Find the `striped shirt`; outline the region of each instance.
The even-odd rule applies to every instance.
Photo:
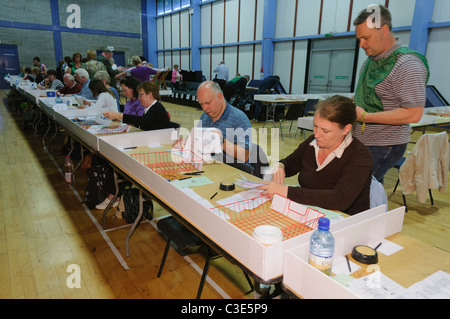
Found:
[[[387,111],[399,108],[424,107],[426,102],[426,81],[428,72],[421,59],[414,54],[399,54],[397,62],[386,79],[377,85],[375,90],[383,105],[384,111]],[[391,125],[367,123],[362,134],[362,124],[358,123],[355,127],[355,136],[364,144],[370,146],[381,146],[405,144],[409,142],[410,134],[410,127],[408,124],[400,125]],[[391,48],[382,54],[372,59],[376,60],[387,58],[394,51],[400,47],[398,40]],[[365,67],[364,63],[361,70]]]

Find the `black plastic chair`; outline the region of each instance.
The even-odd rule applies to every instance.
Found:
[[[252,145],[252,149],[251,151],[249,160],[253,168],[253,175],[254,175],[260,178],[263,178],[262,168],[270,166],[269,161],[263,149],[257,144],[253,143]]]
[[[304,110],[304,105],[300,104],[291,104],[288,109],[285,115],[284,114],[284,119],[287,121],[291,121],[289,133],[291,132],[293,122],[297,120],[298,120],[299,117],[303,116]]]
[[[222,257],[217,253],[208,245],[172,216],[160,220],[157,224],[158,230],[162,233],[167,240],[167,242],[157,277],[160,278],[172,241],[183,254],[191,254],[199,252],[202,248],[207,250],[206,259],[201,278],[197,293],[196,298],[200,299],[209,268],[211,260]],[[251,288],[253,292],[253,285],[248,275],[244,272],[245,277]]]
[[[303,116],[312,116],[314,115],[316,106],[319,101],[319,99],[308,99],[305,103],[304,109]]]
[[[225,163],[228,165],[238,169],[252,175],[254,175],[254,169],[253,167],[248,165],[244,163],[238,162],[234,162],[232,163]]]
[[[317,103],[319,102],[319,99],[308,99],[305,103],[304,107],[303,116],[303,117],[314,116],[315,111]],[[303,134],[304,139],[306,139],[306,136],[304,130],[305,129],[301,129],[301,133]]]

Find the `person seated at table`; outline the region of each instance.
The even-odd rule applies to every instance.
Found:
[[[64,87],[59,90],[59,93],[65,95],[70,95],[79,93],[81,90],[81,85],[75,81],[75,77],[71,74],[67,73],[66,75],[65,73],[63,79],[64,83]]]
[[[198,86],[197,95],[197,99],[204,112],[201,116],[198,127],[207,128],[217,128],[223,140],[222,148],[225,162],[236,160],[250,165],[249,158],[252,137],[251,136],[251,124],[247,116],[240,110],[230,105],[225,99],[219,84],[213,81],[205,81]],[[187,139],[181,138],[174,143],[174,148],[184,148]]]
[[[69,74],[75,75],[76,71],[77,70],[83,67],[82,58],[82,57],[81,53],[77,52],[75,52],[72,57],[72,60],[69,64],[65,71],[67,73],[71,73]]]
[[[170,121],[168,113],[164,107],[160,102],[160,96],[158,84],[150,81],[146,81],[137,86],[138,97],[141,103],[145,107],[144,113],[142,116],[116,112],[105,112],[104,116],[113,120],[119,120],[125,123],[133,125],[145,131],[169,128],[173,125]]]
[[[124,107],[123,113],[126,114],[142,116],[144,114],[145,110],[144,106],[142,105],[140,100],[138,97],[137,87],[142,83],[134,77],[130,76],[127,76],[119,82],[122,90],[123,95],[128,99]]]
[[[324,101],[319,102],[314,117],[314,134],[307,139],[290,155],[273,166],[274,170],[272,182],[264,182],[263,186],[258,187],[263,195],[276,193],[301,204],[317,206],[327,209],[341,211],[350,215],[357,214],[370,208],[370,189],[372,177],[372,159],[371,154],[367,147],[352,135],[353,126],[356,120],[356,109],[352,100],[343,96],[335,95]],[[299,187],[284,185],[284,178],[298,174]]]
[[[168,114],[163,105],[159,102],[160,100],[159,88],[157,84],[153,82],[148,81],[138,84],[136,91],[138,92],[138,97],[141,103],[145,108],[143,116],[114,112],[105,112],[103,115],[108,118],[114,120],[120,120],[124,123],[131,124],[137,126],[141,129],[146,131],[162,129],[174,127],[169,119]],[[113,199],[116,188],[112,183],[108,183],[105,188],[109,194],[101,203],[96,206],[97,209],[105,209],[111,200]],[[119,199],[112,205],[115,207],[119,204]]]
[[[89,85],[90,81],[88,72],[84,69],[80,68],[75,71],[75,72],[74,76],[77,82],[81,85],[82,89],[78,94],[86,99],[94,99],[94,98],[90,89],[89,90]]]
[[[129,75],[133,76],[142,82],[148,81],[151,80],[151,76],[158,76],[160,72],[150,67],[142,65],[142,62],[139,56],[133,56],[132,59],[132,64],[135,66],[131,68],[120,73],[115,77],[116,79],[117,80],[123,76],[125,75]]]
[[[57,74],[56,70],[51,69],[47,71],[47,77],[45,78],[44,83],[45,85],[41,87],[37,86],[41,89],[45,89],[58,90],[64,87],[64,85],[61,81],[57,79]]]
[[[120,105],[119,100],[120,102],[120,97],[118,92],[116,88],[112,87],[110,84],[110,77],[107,71],[102,70],[97,72],[96,72],[94,76],[94,79],[98,79],[102,80],[106,87],[114,93],[116,99],[117,105],[117,110],[120,111]]]
[[[32,78],[31,69],[32,71],[31,67],[25,67],[24,70],[24,75],[23,79],[25,80],[29,80],[30,82],[34,82],[35,78],[33,76]]]
[[[29,75],[28,80],[31,80],[29,81],[34,82],[41,85],[42,87],[45,83],[44,82],[45,78],[44,75],[42,75],[39,67],[33,67],[31,68],[31,72]]]
[[[98,79],[93,79],[89,84],[89,88],[91,91],[94,98],[98,99],[94,102],[84,99],[83,103],[87,106],[94,108],[102,108],[112,110],[117,110],[117,104],[115,96],[113,92],[106,87],[102,80]]]

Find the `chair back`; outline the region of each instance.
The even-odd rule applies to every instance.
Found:
[[[378,207],[378,206],[382,205],[386,205],[386,211],[388,211],[388,204],[387,195],[385,190],[382,184],[373,176],[372,175],[372,179],[370,189],[370,208]]]
[[[262,169],[264,167],[269,166],[269,161],[264,151],[258,144],[252,143],[249,161],[252,166],[254,171],[253,175],[254,175],[260,178],[263,178]]]
[[[446,131],[432,134],[428,133],[421,136],[414,147],[411,153],[405,160],[399,171],[399,177],[402,188],[402,193],[405,195],[413,193],[415,190],[418,201],[422,203],[425,202],[426,194],[429,189],[434,189],[439,188],[443,193],[446,189],[449,167],[450,156],[449,151],[449,145],[447,132]]]
[[[285,116],[285,120],[293,121],[298,119],[299,117],[303,116],[304,110],[304,105],[300,104],[290,104]]]
[[[224,162],[228,165],[232,167],[236,168],[249,174],[254,175],[254,171],[253,167],[241,162],[234,162],[230,163]]]
[[[319,99],[308,99],[305,104],[303,116],[310,116],[314,115],[316,106],[319,101]]]

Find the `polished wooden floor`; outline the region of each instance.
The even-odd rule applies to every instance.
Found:
[[[44,150],[42,142],[43,128],[36,134],[30,130],[23,130],[20,116],[12,109],[7,107],[5,101],[7,90],[0,91],[0,298],[7,299],[36,298],[40,299],[57,298],[163,298],[174,299],[195,297],[204,261],[202,253],[183,257],[171,248],[161,279],[156,276],[166,242],[156,231],[154,222],[142,223],[131,239],[130,257],[125,257],[125,238],[129,228],[123,220],[108,216],[108,230],[101,229],[101,211],[94,209],[90,211],[82,205],[87,177],[84,171],[77,172],[75,187],[71,188],[64,181],[60,171],[64,158],[60,151],[65,137],[59,134],[48,148],[48,153]],[[436,189],[433,193],[435,204],[431,205],[429,199],[424,205],[417,202],[414,195],[407,196],[408,210],[402,232],[446,251],[450,251],[450,197],[448,193],[439,193]],[[252,298],[248,285],[241,271],[222,257],[213,261],[209,273],[210,277],[201,298]],[[283,127],[285,139],[278,138],[272,139],[271,126],[267,124],[268,132],[266,151],[271,158],[287,156],[303,139],[303,135],[293,129],[289,135],[289,123],[285,123]],[[173,119],[189,130],[193,125],[193,121],[199,118],[201,111],[195,108],[164,103]],[[391,195],[398,173],[393,169],[386,176],[385,187],[388,193],[390,210],[402,204],[401,192]],[[76,281],[71,281],[76,272],[72,272],[71,265],[79,266],[80,288],[71,288]],[[263,142],[262,123],[255,123],[253,127]],[[161,208],[156,206],[154,215],[158,218],[168,214]],[[413,133],[412,140],[417,140],[421,133]],[[296,185],[296,180],[291,178],[287,183]]]

